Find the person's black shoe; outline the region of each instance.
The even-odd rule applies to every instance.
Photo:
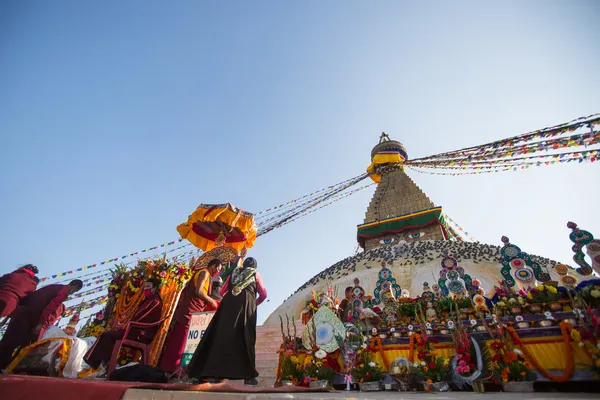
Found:
[[[244,379],[244,384],[247,386],[258,386],[258,380],[255,378]]]

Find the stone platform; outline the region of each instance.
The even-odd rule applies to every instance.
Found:
[[[138,389],[128,389],[121,400],[202,400],[206,399],[225,400],[299,399],[368,399],[429,400],[512,400],[516,398],[520,400],[565,400],[598,399],[600,395],[596,393],[507,393],[502,392],[478,393],[467,392],[425,393],[409,393],[385,391],[379,392],[359,392],[353,391],[349,392],[313,393],[224,393],[190,392],[162,391]]]

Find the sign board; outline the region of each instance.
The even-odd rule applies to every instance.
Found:
[[[190,326],[188,330],[184,352],[180,366],[184,367],[188,365],[194,353],[213,317],[216,312],[200,312],[191,314]]]

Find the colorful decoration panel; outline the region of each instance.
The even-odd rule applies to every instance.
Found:
[[[501,239],[504,244],[501,250],[501,254],[502,258],[501,262],[503,266],[501,272],[505,282],[509,287],[513,287],[516,283],[515,279],[525,284],[529,284],[535,280],[542,282],[546,282],[551,279],[549,274],[543,271],[540,264],[532,260],[529,255],[521,250],[518,246],[511,244],[508,237],[504,236]]]

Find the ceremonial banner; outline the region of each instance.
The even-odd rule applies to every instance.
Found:
[[[203,335],[211,321],[215,313],[216,312],[198,312],[191,315],[190,327],[189,328],[184,352],[180,366],[184,367],[188,365],[197,347],[201,340]]]

